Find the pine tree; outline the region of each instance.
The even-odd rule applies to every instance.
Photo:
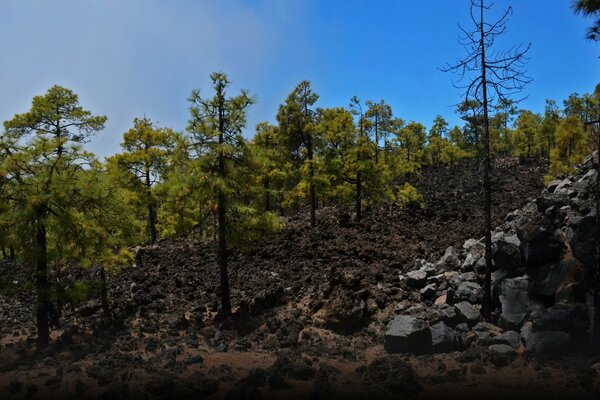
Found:
[[[173,150],[175,137],[175,133],[169,128],[155,128],[150,119],[145,117],[141,119],[135,118],[134,127],[124,133],[122,145],[123,153],[115,155],[115,162],[122,168],[132,174],[135,178],[132,183],[132,189],[139,192],[144,200],[147,210],[147,229],[151,245],[157,241],[157,220],[158,206],[156,197],[152,190],[155,184],[165,172],[169,164],[169,157]]]
[[[210,76],[214,93],[213,98],[206,98],[201,96],[198,90],[193,91],[189,100],[191,104],[191,117],[187,128],[193,137],[192,144],[198,153],[205,157],[202,168],[207,177],[207,184],[213,192],[217,209],[218,237],[217,251],[220,276],[221,315],[225,317],[231,315],[231,306],[228,269],[229,244],[231,240],[230,221],[234,196],[236,192],[236,181],[231,177],[234,170],[244,163],[245,150],[246,145],[241,133],[246,124],[246,113],[253,100],[246,91],[242,91],[238,96],[230,97],[226,94],[231,82],[224,73],[214,73]]]
[[[316,220],[317,196],[315,184],[315,174],[316,170],[315,149],[318,141],[315,135],[315,125],[316,111],[312,109],[319,96],[312,91],[309,81],[302,81],[287,98],[285,104],[280,106],[277,116],[280,133],[284,142],[291,160],[301,169],[302,178],[296,187],[300,193],[304,192],[304,187],[307,187],[310,200],[310,221],[311,227],[316,226]]]
[[[98,200],[105,197],[93,192],[97,189],[87,181],[97,168],[97,163],[92,155],[81,148],[81,144],[92,134],[102,129],[106,120],[105,116],[94,116],[79,105],[78,96],[69,90],[55,85],[45,95],[34,97],[30,111],[17,115],[4,123],[5,131],[0,140],[2,153],[0,171],[4,184],[10,185],[10,212],[14,228],[27,261],[34,266],[37,296],[36,309],[37,343],[39,347],[46,347],[49,342],[49,327],[48,318],[51,287],[48,277],[48,266],[53,257],[65,258],[69,255],[86,254],[73,250],[89,243],[83,236],[97,228],[86,218],[98,205]],[[97,253],[103,253],[99,249],[107,243],[96,243]]]

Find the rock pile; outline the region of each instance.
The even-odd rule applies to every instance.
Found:
[[[408,352],[416,354],[462,350],[475,346],[486,348],[492,362],[504,365],[516,357],[518,350],[540,356],[560,353],[579,338],[584,337],[589,331],[593,313],[591,285],[595,246],[595,212],[594,191],[596,176],[595,156],[587,159],[578,169],[577,174],[552,181],[542,193],[521,209],[509,213],[502,224],[492,232],[492,257],[493,261],[492,286],[493,324],[483,322],[480,310],[485,263],[483,239],[468,239],[461,248],[448,247],[441,259],[434,263],[418,258],[413,270],[400,277],[407,290],[418,290],[423,304],[402,307],[399,314],[389,322],[385,338],[385,348],[390,352]]]

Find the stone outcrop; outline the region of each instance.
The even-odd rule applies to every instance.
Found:
[[[502,367],[515,359],[521,347],[528,353],[539,357],[559,354],[569,348],[576,338],[584,337],[589,331],[592,302],[588,301],[591,291],[591,270],[594,262],[596,217],[593,190],[596,178],[595,165],[591,157],[578,167],[578,174],[552,181],[542,193],[523,207],[508,214],[503,223],[492,232],[492,288],[493,324],[483,323],[479,308],[482,300],[485,263],[483,239],[469,239],[460,247],[449,247],[438,261],[417,260],[416,269],[406,274],[406,289],[420,288],[421,299],[428,308],[412,307],[414,316],[397,317],[390,325],[389,334],[397,330],[405,339],[393,349],[402,352],[415,352],[408,338],[420,331],[422,342],[431,341],[430,351],[445,352],[479,346],[494,364]],[[424,321],[406,318],[420,318],[429,322],[431,327],[427,329]],[[429,347],[419,342],[417,352]],[[390,348],[386,334],[386,349]]]

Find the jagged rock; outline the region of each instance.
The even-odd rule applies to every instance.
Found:
[[[521,343],[521,336],[518,332],[514,331],[505,331],[497,338],[498,342],[502,344],[506,344],[509,345],[514,348],[518,348]]]
[[[440,353],[451,352],[455,350],[457,341],[456,334],[454,331],[443,322],[438,322],[440,323],[435,324],[430,327],[432,339],[433,349],[434,353]]]
[[[526,350],[531,353],[540,356],[548,356],[562,353],[567,349],[570,340],[570,336],[568,333],[560,331],[544,331],[534,332],[531,323],[527,322],[521,330],[521,336],[524,342]]]
[[[549,308],[544,308],[533,311],[531,315],[532,328],[534,332],[541,331],[555,331],[576,332],[583,333],[588,327],[586,310],[584,304],[557,304]]]
[[[479,322],[473,327],[473,331],[477,337],[477,343],[482,346],[488,346],[494,344],[498,344],[502,343],[498,339],[502,333],[502,329],[492,324],[485,322]]]
[[[459,303],[455,304],[455,308],[457,309],[458,313],[462,320],[471,326],[475,325],[481,318],[481,314],[478,308],[469,302],[464,301]]]
[[[455,300],[459,301],[463,300],[472,303],[477,303],[481,301],[482,295],[482,290],[481,286],[477,283],[469,281],[465,281],[460,284],[455,293]]]
[[[339,285],[334,288],[329,297],[328,301],[323,308],[325,313],[325,326],[329,329],[342,334],[354,331],[362,326],[369,315],[365,301],[364,302],[365,292],[357,291]]]
[[[493,364],[498,367],[503,367],[509,364],[514,361],[517,356],[517,354],[515,350],[512,346],[504,344],[492,344],[488,348],[489,361]]]
[[[505,270],[511,276],[515,276],[520,269],[522,260],[520,248],[520,242],[516,235],[512,235],[508,236],[502,235],[502,238],[495,242],[492,249],[492,257],[494,262],[497,267]]]
[[[455,281],[459,283],[462,282],[468,281],[469,282],[476,282],[478,278],[477,274],[474,272],[465,272],[458,275],[455,279]]]
[[[438,262],[436,265],[438,268],[447,269],[451,270],[460,267],[461,263],[457,252],[452,245],[446,249],[444,254],[442,258]]]
[[[415,271],[411,271],[406,274],[406,284],[410,287],[414,289],[421,289],[426,285],[427,281],[427,274],[423,271],[417,270]]]
[[[562,253],[564,246],[564,239],[561,233],[555,230],[553,224],[532,205],[530,205],[524,211],[516,223],[517,236],[521,243],[521,252],[527,266],[532,267],[545,263],[557,260]]]
[[[467,256],[460,269],[463,272],[470,272],[475,270],[476,262],[478,261],[472,253],[468,253]]]
[[[558,186],[562,181],[557,179],[553,180],[547,185],[547,190],[549,193],[553,193]]]
[[[463,248],[467,251],[467,253],[471,254],[475,261],[483,257],[485,253],[485,248],[484,244],[479,241],[475,239],[469,239],[463,244]]]
[[[569,195],[565,193],[554,193],[552,194],[546,193],[536,198],[536,204],[539,212],[546,213],[549,208],[553,207],[558,210],[562,207],[570,204],[571,199]]]
[[[508,273],[504,270],[500,269],[495,271],[491,273],[491,294],[493,305],[500,305],[499,295],[500,296],[502,282],[508,277]]]
[[[442,304],[438,305],[439,321],[443,322],[451,328],[455,327],[463,321],[460,316],[457,312],[456,308],[448,304]]]
[[[431,332],[426,322],[411,316],[399,315],[394,318],[387,326],[387,331],[385,335],[385,341],[384,348],[389,353],[401,353],[424,354],[430,353],[432,349],[432,339]]]
[[[574,256],[575,257],[587,266],[592,266],[594,261],[595,247],[595,215],[589,214],[581,218],[571,221],[570,226],[573,232],[570,242],[571,249]]]
[[[434,284],[430,284],[421,289],[420,291],[421,295],[426,299],[432,299],[436,296],[437,292],[437,286]]]
[[[518,329],[520,328],[529,312],[536,308],[536,306],[530,297],[528,292],[529,288],[529,281],[527,277],[514,278],[506,279],[502,282],[500,299],[502,312],[500,319],[500,326],[506,329]]]
[[[447,294],[443,294],[443,295],[438,296],[435,300],[434,304],[437,305],[447,304]]]
[[[554,296],[559,288],[567,279],[569,275],[568,272],[568,264],[562,261],[557,262],[540,266],[534,269],[529,272],[529,293],[532,294],[544,296]]]

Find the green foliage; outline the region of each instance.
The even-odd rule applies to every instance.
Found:
[[[405,183],[402,187],[398,189],[396,198],[399,205],[406,207],[424,208],[424,199],[422,195],[418,193],[415,187],[408,183]]]
[[[540,127],[542,123],[542,119],[540,115],[532,113],[531,111],[521,111],[515,122],[515,129],[512,135],[511,142],[513,150],[513,154],[520,157],[531,157],[539,155],[539,142],[535,140],[539,137]]]
[[[555,142],[556,147],[551,150],[550,155],[550,162],[549,175],[552,176],[560,174],[572,172],[575,165],[580,162],[588,155],[589,151],[584,129],[583,124],[576,115],[571,115],[560,121],[556,129]]]

